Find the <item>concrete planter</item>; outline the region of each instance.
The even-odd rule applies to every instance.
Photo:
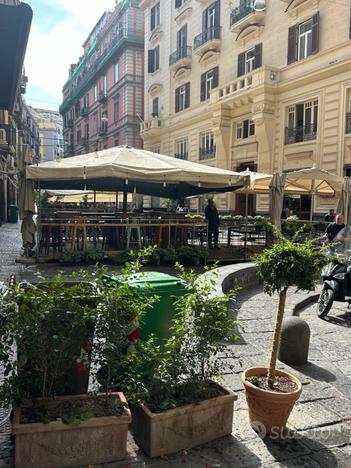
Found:
[[[267,376],[268,371],[267,368],[261,368],[250,368],[244,371],[242,377],[242,382],[245,388],[251,427],[258,432],[265,433],[272,433],[279,434],[284,430],[290,414],[301,393],[302,389],[301,382],[295,377],[287,372],[276,370],[276,375],[285,377],[297,384],[297,390],[290,393],[279,393],[261,389],[250,383],[247,379],[254,376]]]
[[[136,405],[133,411],[133,421],[132,426],[135,439],[149,457],[156,457],[162,455],[174,453],[178,451],[194,447],[229,434],[232,432],[232,428],[234,405],[234,401],[238,398],[235,394],[229,390],[221,387],[226,393],[225,395],[159,413],[152,413],[145,404]]]
[[[67,425],[58,420],[47,424],[40,423],[26,424],[20,424],[21,408],[17,408],[14,413],[13,432],[15,436],[15,468],[57,468],[92,465],[110,462],[125,458],[128,426],[131,421],[130,411],[127,407],[123,416],[113,416],[94,418],[84,421],[78,425]],[[62,400],[87,399],[92,398],[87,395],[56,397]],[[112,395],[126,403],[123,393],[116,393]]]

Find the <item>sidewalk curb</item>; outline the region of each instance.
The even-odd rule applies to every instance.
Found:
[[[232,289],[239,289],[243,290],[249,287],[256,286],[261,282],[257,274],[257,268],[254,262],[244,263],[240,263],[223,266],[210,271],[203,274],[206,277],[211,275],[213,271],[218,277],[215,284],[215,290],[213,294],[216,296],[220,296]],[[319,296],[319,292],[315,292],[302,299],[299,300],[295,303],[287,304],[286,313],[293,316],[298,316],[300,311],[307,307],[309,305],[317,302]]]

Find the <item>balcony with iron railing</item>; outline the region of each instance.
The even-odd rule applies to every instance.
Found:
[[[60,110],[61,113],[65,113],[73,105],[74,101],[89,85],[92,79],[102,71],[113,57],[128,44],[144,46],[144,35],[142,31],[133,31],[128,29],[122,28],[115,34],[107,52],[98,54],[95,55],[95,59],[90,63],[83,66],[80,72],[80,79],[77,78],[77,82],[72,91],[61,105]],[[72,81],[70,80],[65,84],[64,89],[68,86],[72,85]]]
[[[221,27],[219,26],[217,27],[213,26],[204,30],[194,38],[194,52],[199,55],[201,55],[210,49],[217,50],[219,49],[221,42]]]
[[[16,128],[9,124],[0,123],[0,129],[1,129],[5,132],[2,132],[6,138],[6,144],[8,145],[15,146],[16,144]]]
[[[203,161],[204,160],[214,159],[216,156],[216,146],[211,147],[199,148],[199,160]]]
[[[88,116],[89,112],[89,108],[86,106],[84,106],[81,110],[81,116],[84,117]]]
[[[285,129],[285,145],[291,144],[316,140],[317,136],[317,124],[310,124],[291,128],[287,127]]]
[[[258,11],[254,9],[251,3],[247,3],[249,4],[243,5],[233,9],[230,14],[230,27],[231,31],[238,34],[249,26],[251,25],[256,28],[260,26],[264,26],[266,14],[266,10]]]
[[[175,158],[184,160],[188,160],[188,152],[183,152],[181,153],[177,153],[175,154]]]
[[[240,101],[246,94],[248,97],[259,88],[262,88],[262,91],[273,92],[277,86],[279,81],[279,74],[276,68],[267,66],[263,66],[249,73],[224,84],[216,88],[210,92],[210,102],[213,103],[227,101]]]
[[[101,103],[106,102],[108,97],[107,92],[108,91],[104,90],[99,92],[99,102]]]
[[[106,135],[107,131],[108,128],[107,123],[103,123],[99,128],[98,135],[99,133],[99,137],[100,136]]]
[[[346,121],[345,132],[346,134],[350,134],[351,132],[351,112],[347,112],[346,115]]]
[[[192,58],[192,48],[189,46],[185,46],[183,47],[178,49],[169,56],[169,64],[170,68],[172,68],[186,66],[190,65]]]
[[[163,128],[164,126],[164,122],[162,118],[158,117],[153,117],[141,123],[140,132],[142,136],[145,135],[151,136],[158,135]]]

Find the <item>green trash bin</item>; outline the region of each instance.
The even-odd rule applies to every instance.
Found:
[[[13,223],[17,223],[18,219],[18,209],[16,205],[9,205],[8,208],[8,222]]]
[[[146,311],[140,325],[140,339],[145,340],[153,333],[158,339],[161,346],[166,338],[170,338],[170,332],[171,322],[176,312],[174,303],[178,297],[182,296],[185,292],[189,290],[189,285],[184,281],[178,277],[159,272],[144,272],[142,273],[137,273],[131,283],[133,287],[137,288],[140,292],[151,297],[155,295],[159,296],[159,300],[150,306]],[[120,277],[110,277],[106,280],[118,281]]]

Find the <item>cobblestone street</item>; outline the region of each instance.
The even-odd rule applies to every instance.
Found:
[[[129,436],[129,460],[103,466],[116,467],[154,467],[177,468],[181,466],[187,468],[273,467],[344,468],[350,467],[351,448],[351,363],[350,340],[351,313],[345,304],[334,304],[327,320],[323,321],[317,318],[314,304],[301,311],[300,316],[306,320],[311,330],[311,339],[308,364],[292,368],[279,362],[278,368],[287,370],[297,376],[303,384],[303,391],[300,399],[293,411],[289,420],[290,434],[283,439],[261,438],[250,428],[244,392],[240,381],[242,370],[252,366],[267,365],[277,301],[277,297],[270,297],[263,293],[261,287],[254,287],[241,293],[237,300],[238,317],[243,326],[241,338],[236,344],[231,346],[232,356],[231,363],[235,365],[234,371],[228,371],[224,376],[223,382],[238,394],[238,400],[235,405],[232,435],[197,448],[172,456],[150,461],[140,453],[131,436]],[[28,277],[36,271],[34,266],[25,267],[16,265],[13,260],[20,252],[18,226],[6,224],[0,228],[0,279],[7,280],[11,273]],[[0,467],[12,467],[13,446],[8,427],[0,429]],[[307,294],[291,292],[288,297],[288,313],[294,304],[306,298]]]

